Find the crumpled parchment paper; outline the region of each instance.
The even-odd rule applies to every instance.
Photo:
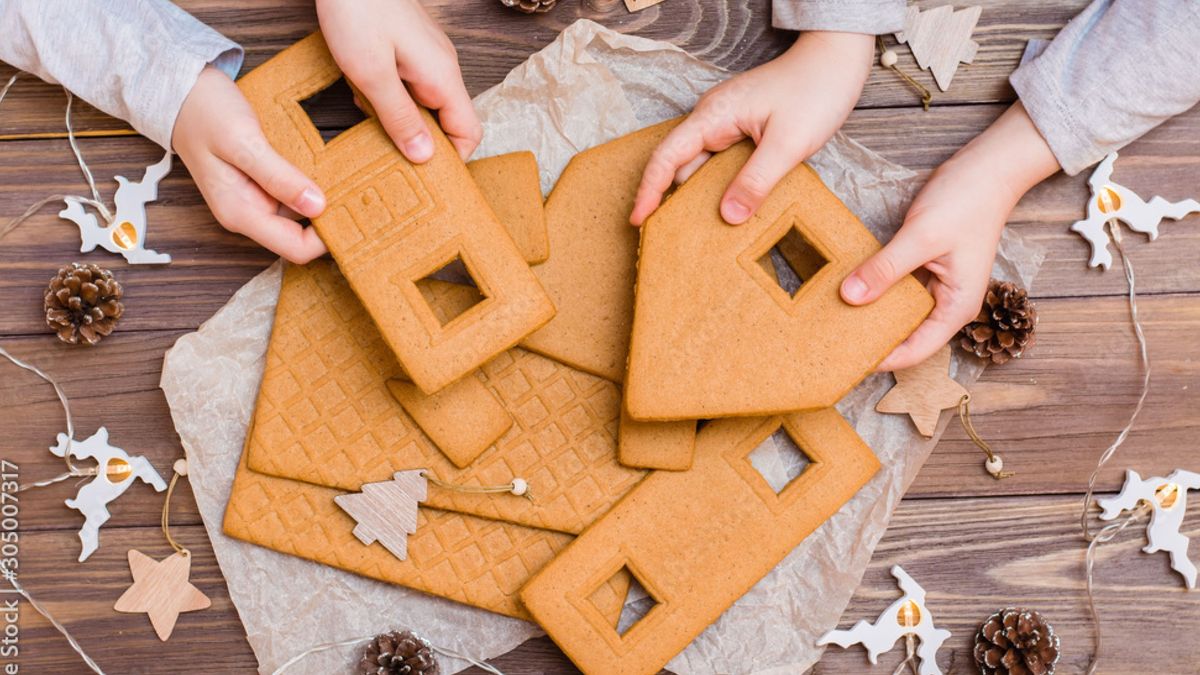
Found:
[[[263,673],[269,673],[305,648],[409,627],[435,644],[483,659],[502,654],[541,632],[533,625],[399,587],[385,584],[230,539],[221,532],[223,514],[260,380],[283,268],[278,263],[248,283],[197,332],[182,337],[165,357],[161,383],[191,467],[189,478],[220,565]],[[837,624],[897,504],[937,441],[918,436],[907,417],[877,414],[873,406],[892,384],[890,375],[871,376],[837,406],[877,455],[884,467],[871,482],[667,666],[680,674],[729,672],[796,673],[812,665],[822,654],[814,640]],[[486,131],[477,157],[530,148],[538,156],[543,190],[548,192],[569,159],[579,151],[689,110],[702,92],[730,75],[668,44],[619,34],[582,19],[475,100]],[[882,240],[891,237],[915,191],[914,174],[839,134],[809,161],[823,179]],[[1044,255],[1040,248],[1006,232],[994,275],[1030,285]],[[310,656],[288,671],[299,673],[348,673],[360,647],[345,647]],[[957,353],[951,370],[958,381],[969,386],[982,373],[982,365]],[[788,469],[782,446],[768,438],[762,465],[778,472]],[[465,661],[444,658],[447,673],[465,668]]]

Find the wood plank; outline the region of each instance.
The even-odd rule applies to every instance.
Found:
[[[1091,643],[1082,588],[1083,545],[1078,533],[1076,497],[1040,497],[907,500],[902,503],[841,623],[845,627],[860,619],[871,620],[898,595],[887,569],[900,563],[929,593],[927,602],[939,625],[955,634],[942,651],[940,664],[948,672],[967,672],[974,629],[992,611],[1008,604],[1038,609],[1052,621],[1063,640],[1062,672],[1080,672],[1086,663]],[[208,547],[196,544],[205,537],[199,527],[181,528],[180,536],[197,555],[192,578],[215,601],[212,609],[181,616],[177,641],[162,647],[142,616],[115,614],[110,605],[129,582],[124,546],[166,555],[154,528],[123,528],[121,550],[100,551],[87,565],[85,578],[64,573],[63,565],[74,565],[69,532],[28,533],[22,536],[22,582],[67,624],[88,651],[111,672],[171,672],[204,649],[205,671],[242,672],[254,666]],[[1100,608],[1106,631],[1103,672],[1145,672],[1145,668],[1180,673],[1200,658],[1200,644],[1177,637],[1200,630],[1200,611],[1162,555],[1141,555],[1142,535],[1134,527],[1101,549],[1097,571]],[[64,641],[26,607],[21,626],[22,665],[66,673],[81,672]],[[532,641],[495,662],[507,673],[574,672],[545,639]],[[813,673],[863,673],[869,668],[862,649],[829,649]],[[878,672],[889,672],[901,659],[902,646],[881,657]],[[1200,536],[1200,518],[1193,515],[1185,522],[1185,534]],[[122,640],[110,639],[118,630]]]
[[[1140,392],[1141,377],[1127,306],[1122,298],[1042,300],[1039,304],[1038,343],[1026,357],[988,370],[973,390],[973,418],[978,431],[1003,457],[1006,469],[1017,471],[1017,476],[997,482],[983,471],[983,452],[974,446],[955,419],[908,493],[913,496],[1081,493],[1099,456],[1125,424]],[[1200,431],[1200,419],[1194,414],[1200,403],[1200,367],[1195,336],[1200,326],[1200,301],[1195,295],[1146,297],[1140,303],[1152,366],[1151,391],[1133,434],[1100,476],[1099,489],[1118,490],[1127,466],[1147,475],[1179,468],[1198,469],[1194,441]]]
[[[133,547],[158,560],[172,552],[157,527],[119,529],[119,545],[104,546],[85,563],[76,563],[77,543],[72,532],[20,532],[19,582],[73,634],[87,653],[108,673],[195,672],[253,672],[257,665],[202,526],[173,527],[173,535],[193,553],[190,579],[213,603],[209,609],[180,615],[174,635],[168,643],[159,642],[145,614],[118,614],[111,607],[132,582],[127,561],[127,550]],[[29,672],[90,673],[62,636],[23,599],[20,604],[19,655],[13,661]],[[0,580],[0,589],[8,585]]]
[[[1,340],[0,346],[45,370],[59,382],[71,402],[77,440],[88,437],[101,425],[108,427],[111,442],[131,454],[146,456],[164,478],[169,480],[174,459],[184,456],[163,394],[158,387],[163,352],[173,344],[180,332],[130,332],[88,349],[62,344],[53,336]],[[66,470],[63,461],[46,450],[55,443],[56,434],[66,432],[61,406],[50,385],[0,359],[0,405],[8,422],[0,440],[0,457],[18,465],[21,483],[34,482],[55,476]],[[71,535],[83,524],[83,516],[62,503],[77,492],[74,480],[20,493],[21,525],[24,530],[60,529]],[[101,553],[120,540],[120,527],[157,525],[165,496],[140,483],[133,485],[108,507],[113,518],[100,530]],[[172,522],[183,525],[201,523],[189,484],[185,480],[178,485],[172,501]],[[79,556],[77,539],[74,544],[74,556]]]
[[[791,43],[795,34],[770,28],[770,0],[751,0],[741,3],[711,3],[700,0],[677,0],[631,15],[618,5],[604,14],[590,10],[581,0],[564,0],[550,13],[531,17],[506,9],[493,0],[481,0],[466,6],[459,0],[429,0],[424,3],[456,45],[468,90],[474,95],[495,84],[524,59],[553,40],[561,30],[580,18],[595,20],[618,31],[674,43],[702,59],[734,71],[742,71],[775,57]],[[1037,0],[973,0],[984,9],[974,35],[981,47],[973,65],[960,67],[950,91],[935,93],[935,105],[1009,101],[1015,96],[1006,82],[1029,38],[1050,38],[1087,3],[1079,0],[1044,3]],[[246,70],[318,27],[312,3],[307,0],[251,0],[238,4],[236,11],[220,0],[180,0],[179,5],[246,48]],[[0,135],[62,131],[63,96],[59,87],[26,77],[13,89],[0,110]],[[871,74],[859,106],[869,108],[920,105],[914,92],[894,74],[877,66]],[[127,128],[125,124],[81,103],[74,118],[81,130]],[[919,70],[907,46],[898,47],[899,67],[932,89],[930,73]],[[14,69],[0,64],[0,79],[6,80]],[[944,0],[923,0],[917,4],[924,7],[945,4]]]
[[[171,253],[176,261],[167,267],[128,266],[118,257],[104,252],[79,254],[77,227],[56,217],[58,206],[48,206],[0,242],[0,293],[10,300],[11,311],[0,313],[0,334],[36,334],[42,332],[41,294],[58,267],[73,260],[94,260],[113,269],[127,288],[127,313],[121,329],[166,330],[195,328],[245,282],[275,259],[252,242],[218,227],[184,168],[177,168],[161,185],[161,199],[150,207],[150,246]],[[1012,215],[1012,227],[1047,247],[1047,259],[1033,291],[1041,298],[1123,294],[1124,276],[1115,270],[1105,274],[1086,268],[1087,248],[1082,239],[1066,229],[1082,214],[1088,195],[1085,176],[1068,177],[1060,174],[1030,192]],[[1002,106],[962,107],[925,113],[907,110],[856,111],[846,126],[847,134],[886,156],[926,175],[1002,111]],[[1118,163],[1116,178],[1144,195],[1160,194],[1174,200],[1197,194],[1191,176],[1200,171],[1200,110],[1194,110],[1164,124],[1131,147]],[[33,201],[48,194],[86,191],[65,140],[5,142],[0,157],[0,219],[22,212]],[[1161,240],[1152,243],[1135,234],[1125,238],[1139,271],[1142,291],[1153,294],[1200,291],[1200,265],[1180,265],[1177,261],[1200,259],[1200,215],[1163,224]],[[157,149],[143,138],[83,139],[80,146],[93,167],[106,198],[111,199],[113,174],[137,174],[156,159]],[[913,137],[922,139],[919,145],[907,141]]]

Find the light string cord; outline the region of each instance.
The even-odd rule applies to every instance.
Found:
[[[1095,601],[1093,573],[1097,548],[1100,544],[1112,540],[1116,535],[1151,509],[1150,504],[1144,504],[1123,520],[1108,525],[1093,534],[1088,517],[1097,478],[1101,470],[1125,442],[1144,407],[1149,391],[1151,368],[1146,337],[1140,319],[1136,291],[1136,277],[1133,266],[1124,248],[1119,225],[1116,219],[1107,221],[1111,235],[1111,240],[1121,259],[1128,286],[1129,315],[1138,345],[1138,354],[1143,373],[1140,396],[1127,422],[1112,443],[1101,454],[1096,466],[1089,479],[1080,514],[1080,525],[1084,539],[1089,542],[1085,559],[1087,601],[1095,637],[1093,653],[1086,671],[1088,675],[1094,675],[1098,669],[1102,639],[1101,625]],[[1107,190],[1100,190],[1099,197],[1106,213],[1115,211]]]
[[[63,201],[69,198],[88,204],[97,210],[107,224],[111,225],[114,217],[101,198],[92,173],[77,144],[71,118],[72,105],[74,98],[72,93],[64,89],[67,97],[65,120],[68,142],[91,192],[91,197],[74,195],[56,194],[48,196],[35,202],[24,212],[0,227],[0,240],[18,226],[30,218],[46,205],[56,201]],[[13,76],[0,92],[0,101],[17,77]]]
[[[914,675],[919,675],[919,672],[916,660],[915,641],[915,636],[910,632],[905,635],[905,641],[906,655],[905,659],[898,664],[892,675],[901,675],[907,668]]]
[[[75,477],[81,477],[94,476],[98,474],[98,468],[81,469],[75,465],[71,459],[71,453],[74,436],[74,424],[69,402],[60,384],[52,377],[36,366],[17,358],[0,345],[0,354],[14,365],[27,371],[31,372],[52,386],[62,406],[66,420],[67,436],[63,457],[68,471],[52,478],[32,483],[18,485],[17,492],[33,488],[48,486]]]
[[[1128,298],[1130,318],[1138,344],[1138,352],[1143,374],[1141,390],[1137,403],[1126,424],[1115,439],[1101,455],[1094,470],[1090,476],[1081,511],[1080,522],[1085,540],[1092,541],[1094,536],[1091,531],[1088,517],[1097,478],[1102,469],[1126,440],[1144,407],[1148,395],[1151,373],[1151,366],[1148,354],[1147,342],[1140,319],[1136,291],[1136,278],[1133,266],[1123,246],[1119,227],[1115,220],[1108,221],[1114,245],[1121,258],[1128,285]],[[1101,200],[1110,203],[1107,193],[1101,190]]]
[[[320,652],[367,643],[374,639],[374,637],[361,637],[330,643],[319,644],[289,659],[272,672],[272,675],[282,675],[286,670],[307,657]],[[505,675],[502,671],[488,663],[450,649],[437,646],[422,638],[418,637],[424,644],[434,651],[449,657],[463,660],[494,675]]]
[[[3,86],[4,87],[0,87],[0,102],[2,102],[7,93],[18,79],[19,73],[16,73],[11,76]]]
[[[95,661],[86,653],[68,630],[45,608],[28,593],[19,583],[14,572],[6,566],[3,571],[3,577],[11,584],[15,591],[25,598],[34,609],[51,623],[54,628],[64,636],[72,648],[92,671],[100,675],[104,675],[103,671]]]
[[[1085,557],[1086,579],[1086,591],[1089,611],[1094,633],[1094,650],[1087,669],[1087,675],[1094,675],[1098,668],[1102,637],[1101,624],[1095,600],[1094,587],[1094,569],[1096,554],[1096,550],[1100,544],[1111,540],[1127,527],[1141,518],[1153,509],[1149,504],[1144,503],[1126,517],[1118,522],[1112,523],[1100,529],[1090,540]]]

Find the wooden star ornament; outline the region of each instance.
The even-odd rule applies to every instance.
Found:
[[[162,561],[156,561],[136,550],[131,549],[128,554],[129,563],[134,582],[117,601],[114,606],[115,611],[130,613],[147,613],[158,637],[165,642],[171,635],[180,613],[204,609],[211,607],[211,600],[189,582],[190,568],[190,553],[186,550],[177,552]]]
[[[880,413],[908,414],[919,432],[926,437],[933,437],[941,411],[958,406],[961,400],[969,392],[948,375],[952,349],[947,345],[927,360],[910,368],[893,372],[897,383],[877,404],[876,409]]]

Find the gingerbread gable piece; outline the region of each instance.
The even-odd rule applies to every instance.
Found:
[[[243,78],[239,85],[258,115],[269,141],[283,156],[317,181],[327,195],[328,209],[312,222],[404,369],[423,391],[434,393],[518,342],[554,315],[551,302],[470,177],[469,172],[429,114],[423,114],[434,136],[434,158],[422,165],[412,165],[397,150],[376,118],[369,118],[326,143],[300,103],[335,83],[341,76],[319,32],[289,47]],[[464,266],[483,295],[480,302],[445,324],[437,318],[415,283],[453,263]]]
[[[832,406],[912,332],[932,309],[933,300],[916,279],[908,276],[878,300],[864,307],[853,307],[840,300],[840,283],[856,266],[880,248],[875,238],[806,165],[797,168],[783,179],[755,215],[742,226],[727,226],[719,216],[719,203],[725,188],[755,148],[748,140],[714,156],[655,213],[643,228],[626,390],[626,407],[635,420],[666,420],[773,414]],[[793,294],[778,279],[794,273],[803,282]],[[789,269],[777,272],[769,252],[777,246]]]
[[[879,461],[834,408],[779,417],[714,420],[697,435],[693,467],[686,471],[653,472],[531,579],[519,595],[526,608],[564,652],[586,673],[656,673],[858,491],[878,471]],[[651,599],[639,605],[648,612],[612,621],[603,611],[606,583],[628,572]],[[776,443],[781,428],[806,461],[792,462],[793,471],[770,471],[757,457],[762,448]]]
[[[666,121],[584,151],[571,158],[546,202],[550,258],[533,269],[551,296],[558,312],[548,324],[525,339],[522,346],[578,369],[618,383],[624,379],[628,342],[633,319],[634,284],[637,264],[638,230],[630,225],[628,220],[641,176],[649,156],[678,120]]]

